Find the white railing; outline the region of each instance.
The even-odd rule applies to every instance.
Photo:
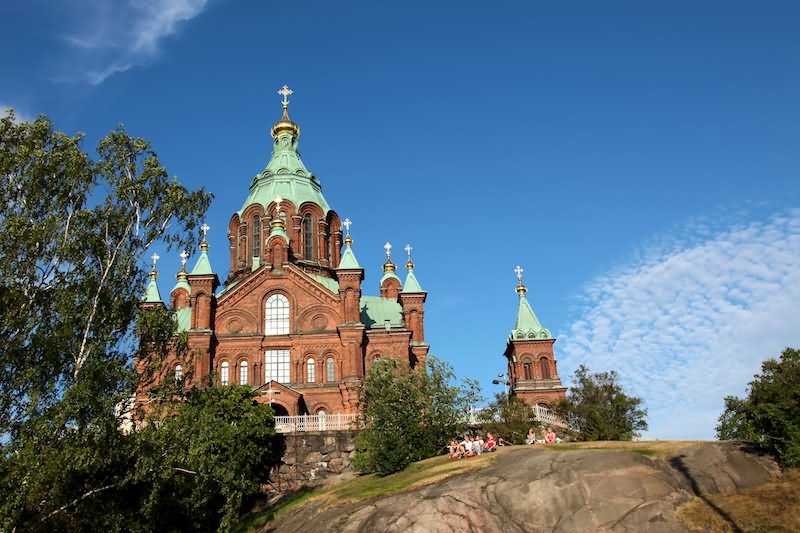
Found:
[[[354,413],[347,414],[310,415],[290,416],[274,416],[276,433],[316,432],[352,430],[356,428],[358,424],[358,414]]]
[[[562,418],[557,415],[550,409],[543,406],[537,405],[532,407],[534,416],[533,415],[533,420],[546,427],[551,426],[568,429],[568,424]],[[469,425],[478,425],[481,417],[480,416],[482,409],[475,409],[470,412],[469,421]]]

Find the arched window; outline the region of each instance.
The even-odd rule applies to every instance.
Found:
[[[287,297],[281,294],[274,294],[267,299],[266,306],[266,320],[265,335],[284,335],[289,333],[289,303]]]
[[[334,358],[329,356],[326,361],[326,382],[331,383],[335,381],[335,367]]]
[[[247,361],[241,361],[239,365],[239,383],[243,385],[248,384],[248,365]]]
[[[260,257],[261,249],[261,227],[260,218],[257,214],[252,221],[252,234],[253,248],[252,257]]]
[[[540,370],[542,379],[551,379],[550,367],[548,359],[544,357],[540,359]]]
[[[524,379],[527,380],[531,380],[532,378],[532,364],[530,360],[525,360],[523,364],[524,375]]]
[[[310,214],[306,214],[303,218],[302,227],[305,256],[305,260],[313,260],[314,244],[314,237],[312,216]]]
[[[175,381],[176,383],[180,383],[182,381],[183,377],[183,372],[182,365],[178,364],[177,364],[174,369],[174,375]]]
[[[316,383],[315,374],[315,360],[312,358],[307,360],[307,383]]]
[[[229,385],[229,365],[227,361],[221,362],[220,371],[220,381],[222,385]]]

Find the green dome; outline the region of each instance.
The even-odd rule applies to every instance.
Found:
[[[322,193],[320,182],[305,166],[297,149],[297,138],[292,130],[287,128],[278,131],[275,139],[271,158],[264,170],[253,178],[248,196],[238,213],[241,216],[245,209],[253,204],[260,204],[265,208],[278,197],[292,202],[297,209],[305,202],[311,202],[319,206],[325,215],[331,210]]]

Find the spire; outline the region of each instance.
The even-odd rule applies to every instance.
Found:
[[[523,276],[524,269],[519,265],[514,269],[517,279],[516,291],[519,296],[519,300],[515,325],[512,334],[512,339],[552,339],[550,331],[543,327],[536,316],[526,297],[527,289],[523,281]]]
[[[189,255],[184,249],[180,254],[182,264],[181,269],[176,276],[177,282],[175,286],[172,290],[172,292],[180,288],[185,289],[189,293],[191,293],[191,288],[188,282],[188,275],[186,269],[186,263],[188,259]]]
[[[163,303],[159,291],[156,280],[158,276],[156,265],[159,258],[158,254],[154,253],[152,257],[152,268],[150,274],[149,273],[150,280],[142,299],[142,303]]]
[[[240,216],[249,205],[259,204],[266,209],[276,196],[280,196],[298,207],[308,201],[319,206],[326,216],[330,208],[322,193],[320,182],[305,166],[298,150],[298,140],[301,128],[289,118],[288,109],[289,103],[288,96],[295,92],[287,86],[283,86],[277,93],[284,98],[281,102],[283,109],[282,116],[274,124],[270,130],[274,141],[270,160],[263,171],[255,176],[250,186],[250,192],[238,213]]]
[[[406,263],[407,275],[405,283],[401,292],[406,293],[419,293],[424,292],[414,273],[414,268],[415,266],[411,254],[413,247],[409,244],[407,244],[404,249],[406,251],[408,258]]]
[[[380,281],[381,286],[387,278],[395,278],[400,282],[399,278],[396,274],[396,265],[392,262],[391,257],[391,251],[392,247],[391,243],[387,241],[384,246],[384,249],[387,257],[386,261],[383,266],[384,275],[382,277]]]
[[[207,253],[208,249],[207,237],[207,233],[210,228],[205,222],[200,228],[202,235],[202,239],[200,245],[201,253],[191,272],[191,275],[213,275],[213,270],[210,264],[210,261]]]
[[[289,244],[289,238],[285,231],[285,221],[281,212],[281,206],[282,198],[278,197],[274,199],[275,207],[275,214],[270,225],[271,229],[269,237],[277,236],[283,238],[286,243]]]
[[[345,248],[340,261],[339,265],[336,269],[361,269],[360,265],[357,260],[352,250],[352,239],[350,236],[350,226],[352,225],[352,221],[348,218],[346,218],[343,223],[346,229],[346,235],[344,240]]]

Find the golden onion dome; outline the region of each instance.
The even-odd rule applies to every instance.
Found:
[[[288,115],[288,111],[287,107],[284,107],[282,117],[273,124],[271,133],[273,138],[277,138],[280,133],[287,132],[291,133],[294,138],[298,138],[300,134],[300,130],[299,125],[290,119]]]

